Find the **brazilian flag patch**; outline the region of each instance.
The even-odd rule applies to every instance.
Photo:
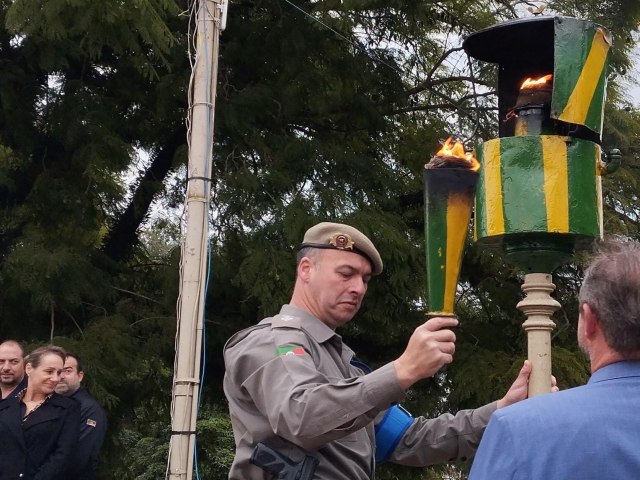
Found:
[[[302,356],[305,352],[304,348],[298,345],[287,344],[277,347],[276,352],[276,356],[293,355]]]

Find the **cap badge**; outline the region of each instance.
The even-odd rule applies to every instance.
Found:
[[[350,235],[341,233],[336,233],[329,238],[329,243],[338,249],[345,250],[353,250],[354,243]]]

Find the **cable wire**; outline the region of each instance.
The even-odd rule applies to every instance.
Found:
[[[411,72],[408,72],[401,68],[390,64],[386,62],[359,43],[354,41],[313,15],[294,3],[290,0],[283,0],[287,3],[307,17],[316,22],[367,55],[373,61],[389,68],[395,72],[405,76],[411,78],[417,82],[421,82],[418,76]],[[468,63],[476,111],[473,112],[458,105],[452,104],[451,106],[460,111],[466,112],[475,118],[475,127],[471,134],[465,138],[463,144],[473,139],[479,128],[480,115],[479,110],[479,106],[475,84],[475,80],[469,55],[467,54]],[[449,98],[431,89],[431,93],[444,99],[449,102]],[[455,69],[457,64],[452,67]]]

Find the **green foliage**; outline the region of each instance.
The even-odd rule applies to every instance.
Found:
[[[104,478],[119,478],[133,480],[155,480],[164,477],[166,469],[169,448],[170,428],[166,421],[150,420],[148,413],[144,407],[139,407],[134,410],[140,422],[133,423],[120,429],[117,438],[120,462],[114,462],[111,476],[105,475]]]
[[[204,406],[200,413],[200,417],[197,422],[198,440],[198,457],[200,479],[223,480],[228,479],[228,470],[234,456],[235,450],[233,435],[226,405],[214,405]]]
[[[494,69],[474,63],[475,96],[465,58],[458,50],[461,36],[526,11],[527,2],[365,0],[296,2],[312,19],[288,3],[271,0],[233,0],[221,42],[213,162],[211,259],[206,314],[206,364],[201,413],[198,423],[199,470],[203,479],[224,478],[234,450],[222,389],[222,346],[232,333],[274,313],[290,298],[295,252],[306,228],[320,220],[350,221],[373,238],[385,262],[385,272],[373,281],[361,313],[341,333],[362,359],[376,367],[398,356],[427,306],[421,173],[423,164],[449,134],[490,138],[496,135]],[[52,341],[80,354],[87,372],[86,386],[108,409],[110,425],[100,478],[155,479],[164,477],[170,433],[170,407],[180,259],[180,214],[170,210],[184,201],[189,65],[187,3],[168,0],[89,1],[84,0],[0,1],[0,293],[0,338],[18,338],[31,346]],[[441,375],[412,387],[405,404],[413,413],[431,415],[479,405],[503,395],[522,363],[526,342],[516,304],[521,295],[518,269],[469,243],[463,263],[457,306],[459,320],[456,360]],[[640,117],[619,85],[631,67],[630,41],[640,22],[640,5],[634,0],[576,2],[560,0],[548,3],[555,11],[591,19],[610,27],[616,39],[606,114],[603,149],[621,148],[624,158],[619,172],[604,179],[605,231],[640,239],[638,212]],[[576,297],[585,256],[555,272],[556,297],[564,307],[555,315],[554,370],[561,388],[585,383],[589,370],[575,343]],[[389,465],[380,469],[380,479],[465,478],[469,462],[416,470]]]

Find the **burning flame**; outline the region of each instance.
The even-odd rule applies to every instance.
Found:
[[[435,155],[437,157],[451,157],[466,160],[469,164],[469,169],[473,171],[479,170],[480,164],[474,156],[472,152],[466,152],[462,143],[458,141],[453,142],[452,137],[449,137],[444,143],[442,147]]]
[[[543,76],[536,79],[529,77],[525,80],[523,82],[520,88],[520,90],[541,88],[545,87],[547,84],[551,83],[553,76],[552,74],[548,74]]]

